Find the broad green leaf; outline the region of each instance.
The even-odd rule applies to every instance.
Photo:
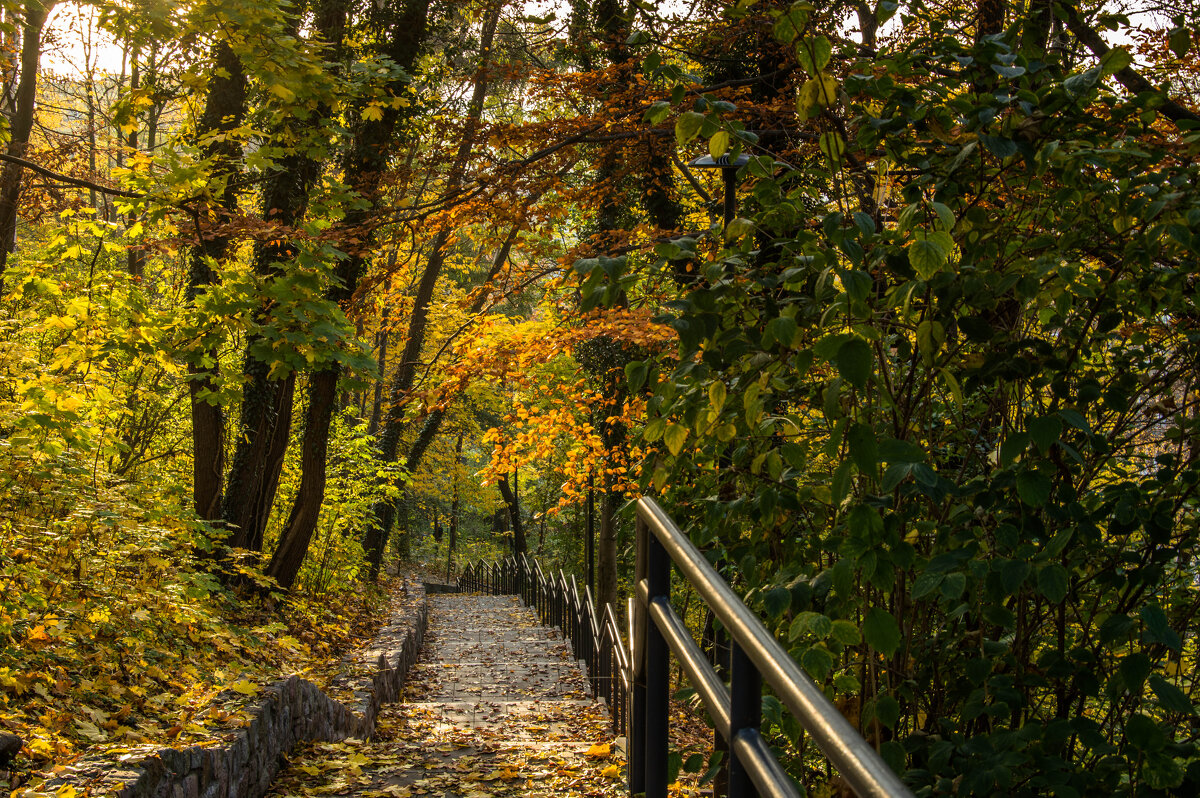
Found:
[[[835,364],[843,378],[853,386],[860,389],[864,388],[871,376],[873,363],[873,354],[869,345],[865,340],[855,337],[844,342],[838,349],[834,359]]]
[[[1176,27],[1169,32],[1168,41],[1168,46],[1177,59],[1182,59],[1187,53],[1190,46],[1190,33],[1188,29],[1184,27]]]
[[[660,101],[653,104],[644,114],[644,119],[651,124],[658,124],[665,120],[670,113],[672,107],[670,103],[665,101]]]
[[[824,681],[835,663],[834,655],[822,645],[817,645],[809,648],[801,655],[800,664],[816,682],[820,683]]]
[[[835,166],[841,163],[842,157],[845,151],[845,144],[838,132],[830,131],[821,134],[818,141],[819,149]]]
[[[711,156],[715,159],[724,155],[729,150],[730,137],[728,132],[724,130],[720,130],[709,139],[708,149]]]
[[[668,425],[663,434],[663,439],[670,453],[676,456],[679,454],[688,435],[689,431],[687,427],[676,423],[672,423]]]
[[[1135,747],[1143,751],[1151,752],[1161,750],[1166,744],[1168,738],[1166,732],[1155,720],[1144,714],[1138,713],[1131,716],[1127,722],[1125,729],[1127,741]]]
[[[860,644],[862,640],[862,636],[858,626],[850,621],[844,620],[835,620],[832,624],[830,635],[833,639],[845,646],[855,646]]]
[[[805,37],[797,42],[796,48],[797,58],[800,64],[810,76],[816,76],[828,65],[832,52],[832,47],[829,39],[825,35]]]
[[[676,142],[681,146],[689,142],[697,136],[705,120],[705,115],[692,111],[688,111],[681,114],[676,122],[675,129]]]
[[[798,38],[808,23],[808,14],[803,8],[794,5],[778,18],[773,27],[773,34],[776,40],[785,44],[789,44]]]
[[[1069,591],[1069,579],[1065,568],[1061,565],[1054,563],[1042,567],[1037,578],[1039,591],[1047,600],[1054,604],[1058,604],[1064,601]]]
[[[1026,425],[1029,435],[1040,451],[1047,452],[1053,444],[1058,441],[1062,430],[1062,422],[1057,416],[1049,415],[1041,417],[1028,419]]]
[[[1039,471],[1027,470],[1019,474],[1016,481],[1017,494],[1023,502],[1032,507],[1042,507],[1050,497],[1052,487],[1052,483],[1050,479]]]
[[[1160,674],[1154,674],[1149,677],[1149,683],[1156,696],[1161,707],[1168,711],[1191,716],[1196,715],[1194,705],[1184,692],[1177,686],[1167,681]]]
[[[1171,626],[1164,611],[1157,605],[1151,604],[1142,608],[1139,614],[1145,625],[1143,637],[1147,642],[1163,644],[1175,651],[1181,651],[1182,643],[1180,636]]]
[[[862,473],[874,477],[878,467],[878,458],[876,440],[874,431],[869,425],[861,424],[855,424],[847,431],[847,440],[850,456]]]
[[[771,590],[766,592],[763,596],[764,607],[767,613],[768,617],[772,619],[780,617],[790,606],[792,597],[791,591],[784,587],[776,587]]]
[[[1130,66],[1133,62],[1133,58],[1130,52],[1123,47],[1119,46],[1111,49],[1101,58],[1100,63],[1101,69],[1105,75],[1109,75],[1114,74]]]
[[[872,607],[867,611],[863,626],[863,635],[868,645],[888,658],[892,657],[899,647],[902,639],[900,628],[892,614],[880,608]]]
[[[820,613],[810,611],[806,611],[798,614],[793,620],[789,628],[789,640],[795,640],[805,635],[810,635],[822,640],[829,635],[833,627],[833,622],[826,616]]]
[[[713,409],[719,412],[723,409],[727,396],[727,390],[725,384],[719,380],[715,380],[709,387],[708,394],[710,405]]]
[[[928,238],[915,238],[909,245],[907,249],[908,259],[920,279],[928,280],[938,273],[948,261],[948,254],[944,248],[934,241]]]

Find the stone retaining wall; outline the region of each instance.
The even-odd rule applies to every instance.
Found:
[[[373,733],[380,706],[397,700],[409,669],[417,659],[426,629],[428,608],[422,585],[410,580],[405,587],[412,610],[405,616],[394,618],[376,637],[369,648],[343,660],[344,673],[332,681],[328,692],[346,699],[339,702],[309,680],[294,675],[264,688],[263,697],[246,710],[250,722],[223,739],[182,749],[139,747],[114,757],[88,757],[67,765],[44,786],[42,794],[54,795],[70,785],[80,795],[126,798],[257,798],[266,792],[284,757],[297,744],[310,740],[337,741],[350,737],[369,738]]]

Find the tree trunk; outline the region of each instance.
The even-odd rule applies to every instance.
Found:
[[[219,374],[218,354],[213,346],[202,344],[198,352],[189,353],[188,362],[194,460],[193,465],[193,501],[196,513],[203,519],[214,520],[219,517],[222,501],[222,478],[224,469],[225,421],[223,410],[214,397],[216,379]],[[226,133],[241,125],[245,115],[247,83],[240,60],[226,42],[219,42],[213,50],[213,66],[206,103],[197,131],[197,137],[206,140],[201,154],[214,160],[212,180],[225,179],[225,186],[214,214],[210,212],[207,219],[196,219],[210,223],[237,208],[237,195],[230,181],[241,146],[230,136],[217,136],[212,134]],[[225,258],[230,238],[226,233],[202,234],[188,255],[190,269],[187,298],[193,305],[217,279],[211,265]]]
[[[527,546],[522,522],[518,497],[506,477],[497,483],[498,488],[506,504],[508,511],[513,534],[512,545],[513,555],[518,556],[527,552]]]
[[[404,423],[404,400],[412,388],[425,339],[429,310],[437,280],[440,275],[451,230],[444,226],[435,237],[414,297],[405,346],[397,366],[390,393],[391,402],[380,439],[380,460],[388,465],[397,461],[399,440]],[[488,84],[488,72],[491,65],[493,40],[504,0],[496,0],[484,22],[480,43],[480,63],[475,75],[473,90],[461,139],[446,179],[446,195],[453,195],[461,186],[480,123]],[[377,576],[396,512],[386,500],[376,503],[374,522],[363,539],[372,577]]]
[[[309,400],[301,458],[301,483],[283,533],[266,572],[285,589],[290,588],[294,583],[306,554],[320,514],[326,485],[327,451],[328,439],[339,369],[335,367],[318,372],[310,378]]]
[[[47,17],[55,4],[54,0],[28,0],[25,6],[25,17],[22,25],[21,70],[16,91],[16,105],[9,126],[8,155],[25,157],[34,118],[41,37]],[[15,251],[17,214],[21,189],[22,168],[16,164],[6,162],[0,174],[0,290],[9,255]]]
[[[303,446],[301,488],[294,501],[289,519],[281,534],[279,564],[272,560],[269,572],[281,583],[293,584],[315,528],[324,496],[326,477],[325,460],[329,430],[334,410],[340,366],[334,363],[313,375],[310,381],[309,406]],[[400,117],[398,109],[388,108],[378,121],[359,119],[353,142],[344,162],[345,179],[361,197],[375,201],[387,160],[387,152]],[[429,0],[410,0],[388,31],[386,54],[408,73],[412,68],[426,37]],[[366,246],[350,253],[338,266],[338,285],[330,290],[330,300],[344,304],[352,297],[362,273],[370,242]],[[374,207],[362,207],[348,213],[344,224],[347,230],[357,232],[367,220]],[[385,541],[378,548],[379,560],[372,560],[375,578]]]

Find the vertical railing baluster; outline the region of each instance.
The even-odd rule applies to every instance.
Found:
[[[749,775],[736,755],[732,755],[734,747],[733,742],[743,729],[750,729],[757,732],[761,723],[762,676],[741,646],[731,640],[730,655],[730,725],[728,783],[728,798],[755,798],[757,793]]]

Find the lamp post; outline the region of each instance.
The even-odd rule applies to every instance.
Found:
[[[732,160],[728,155],[723,155],[715,159],[709,154],[692,160],[687,165],[692,168],[709,169],[720,169],[722,173],[724,188],[723,208],[724,222],[726,226],[733,220],[736,208],[736,172],[749,161],[749,155],[741,154]]]

